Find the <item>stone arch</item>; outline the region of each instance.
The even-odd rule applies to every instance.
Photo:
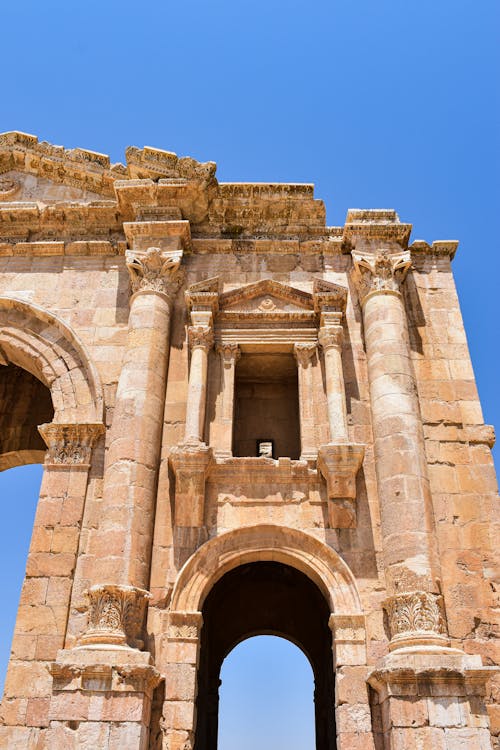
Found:
[[[50,389],[54,410],[54,423],[99,423],[103,422],[104,406],[103,392],[98,373],[83,344],[71,327],[55,314],[34,303],[9,295],[0,295],[0,356],[5,364],[11,363],[29,372]]]
[[[300,570],[316,584],[325,597],[334,614],[362,615],[361,602],[354,577],[348,566],[337,553],[322,541],[302,531],[286,527],[268,524],[240,528],[222,534],[206,543],[189,558],[179,573],[172,595],[171,611],[200,612],[208,592],[223,575],[234,568],[247,563],[259,561],[271,561],[280,562]]]

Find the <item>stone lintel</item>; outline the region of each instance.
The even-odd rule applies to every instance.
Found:
[[[257,480],[272,485],[277,485],[283,483],[294,483],[298,481],[310,483],[317,483],[318,479],[317,471],[311,469],[307,461],[303,460],[293,460],[287,457],[281,457],[277,459],[268,458],[263,456],[255,457],[224,457],[217,454],[216,459],[210,468],[209,481],[213,482],[230,481],[237,481],[239,485],[249,484],[254,486]]]

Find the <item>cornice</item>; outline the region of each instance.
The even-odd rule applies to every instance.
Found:
[[[350,209],[347,214],[346,222],[344,227],[343,236],[344,251],[349,252],[360,241],[385,241],[397,243],[403,248],[407,247],[412,228],[412,224],[401,223],[397,214],[393,209]]]
[[[411,253],[412,257],[425,256],[449,257],[451,261],[454,257],[458,248],[459,241],[455,240],[441,240],[433,241],[431,246],[426,241],[420,240],[415,240],[408,248]]]

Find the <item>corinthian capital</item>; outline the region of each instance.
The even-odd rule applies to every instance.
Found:
[[[182,273],[180,269],[181,253],[177,251],[163,251],[157,247],[150,247],[144,253],[130,250],[126,251],[126,264],[129,272],[132,290],[134,294],[140,292],[155,292],[165,295],[169,301],[172,301],[182,281]]]
[[[104,425],[100,423],[61,424],[57,423],[48,423],[39,426],[39,431],[46,444],[48,449],[45,461],[46,465],[89,465],[90,461],[92,446],[96,440],[104,431]]]
[[[325,350],[332,347],[339,348],[342,346],[343,336],[343,329],[341,325],[336,325],[332,326],[327,326],[321,327],[318,336],[321,347]]]
[[[220,344],[216,347],[217,351],[220,355],[224,368],[230,368],[234,366],[240,357],[241,353],[239,345],[235,343],[223,343],[225,344]]]
[[[393,252],[381,250],[374,253],[364,254],[353,251],[352,255],[354,264],[354,277],[361,303],[365,301],[367,296],[373,293],[398,293],[401,285],[411,265],[411,257],[409,251]]]
[[[294,354],[297,361],[301,366],[306,367],[309,363],[317,351],[317,347],[316,343],[296,343],[294,346]]]
[[[191,350],[198,347],[208,350],[212,348],[214,341],[214,335],[212,326],[196,325],[188,327],[188,339]]]

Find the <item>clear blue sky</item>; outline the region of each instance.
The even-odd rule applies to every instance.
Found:
[[[391,207],[414,226],[413,238],[461,240],[454,269],[486,422],[500,426],[500,408],[497,397],[499,361],[498,308],[498,228],[495,222],[499,212],[499,0],[377,0],[312,0],[308,3],[291,0],[193,0],[134,3],[121,0],[75,2],[29,1],[2,6],[2,56],[4,63],[0,109],[0,130],[22,130],[67,147],[81,146],[109,154],[114,161],[123,161],[126,145],[151,145],[217,163],[219,180],[315,182],[317,196],[326,201],[329,224],[342,224],[348,207]],[[0,476],[0,496],[3,503],[0,571],[9,585],[1,615],[0,660],[5,658],[26,553],[34,503],[22,495],[30,492],[28,479],[11,486],[9,476]],[[284,737],[268,746],[276,750],[292,746]],[[249,665],[242,656],[237,671],[243,678]]]

